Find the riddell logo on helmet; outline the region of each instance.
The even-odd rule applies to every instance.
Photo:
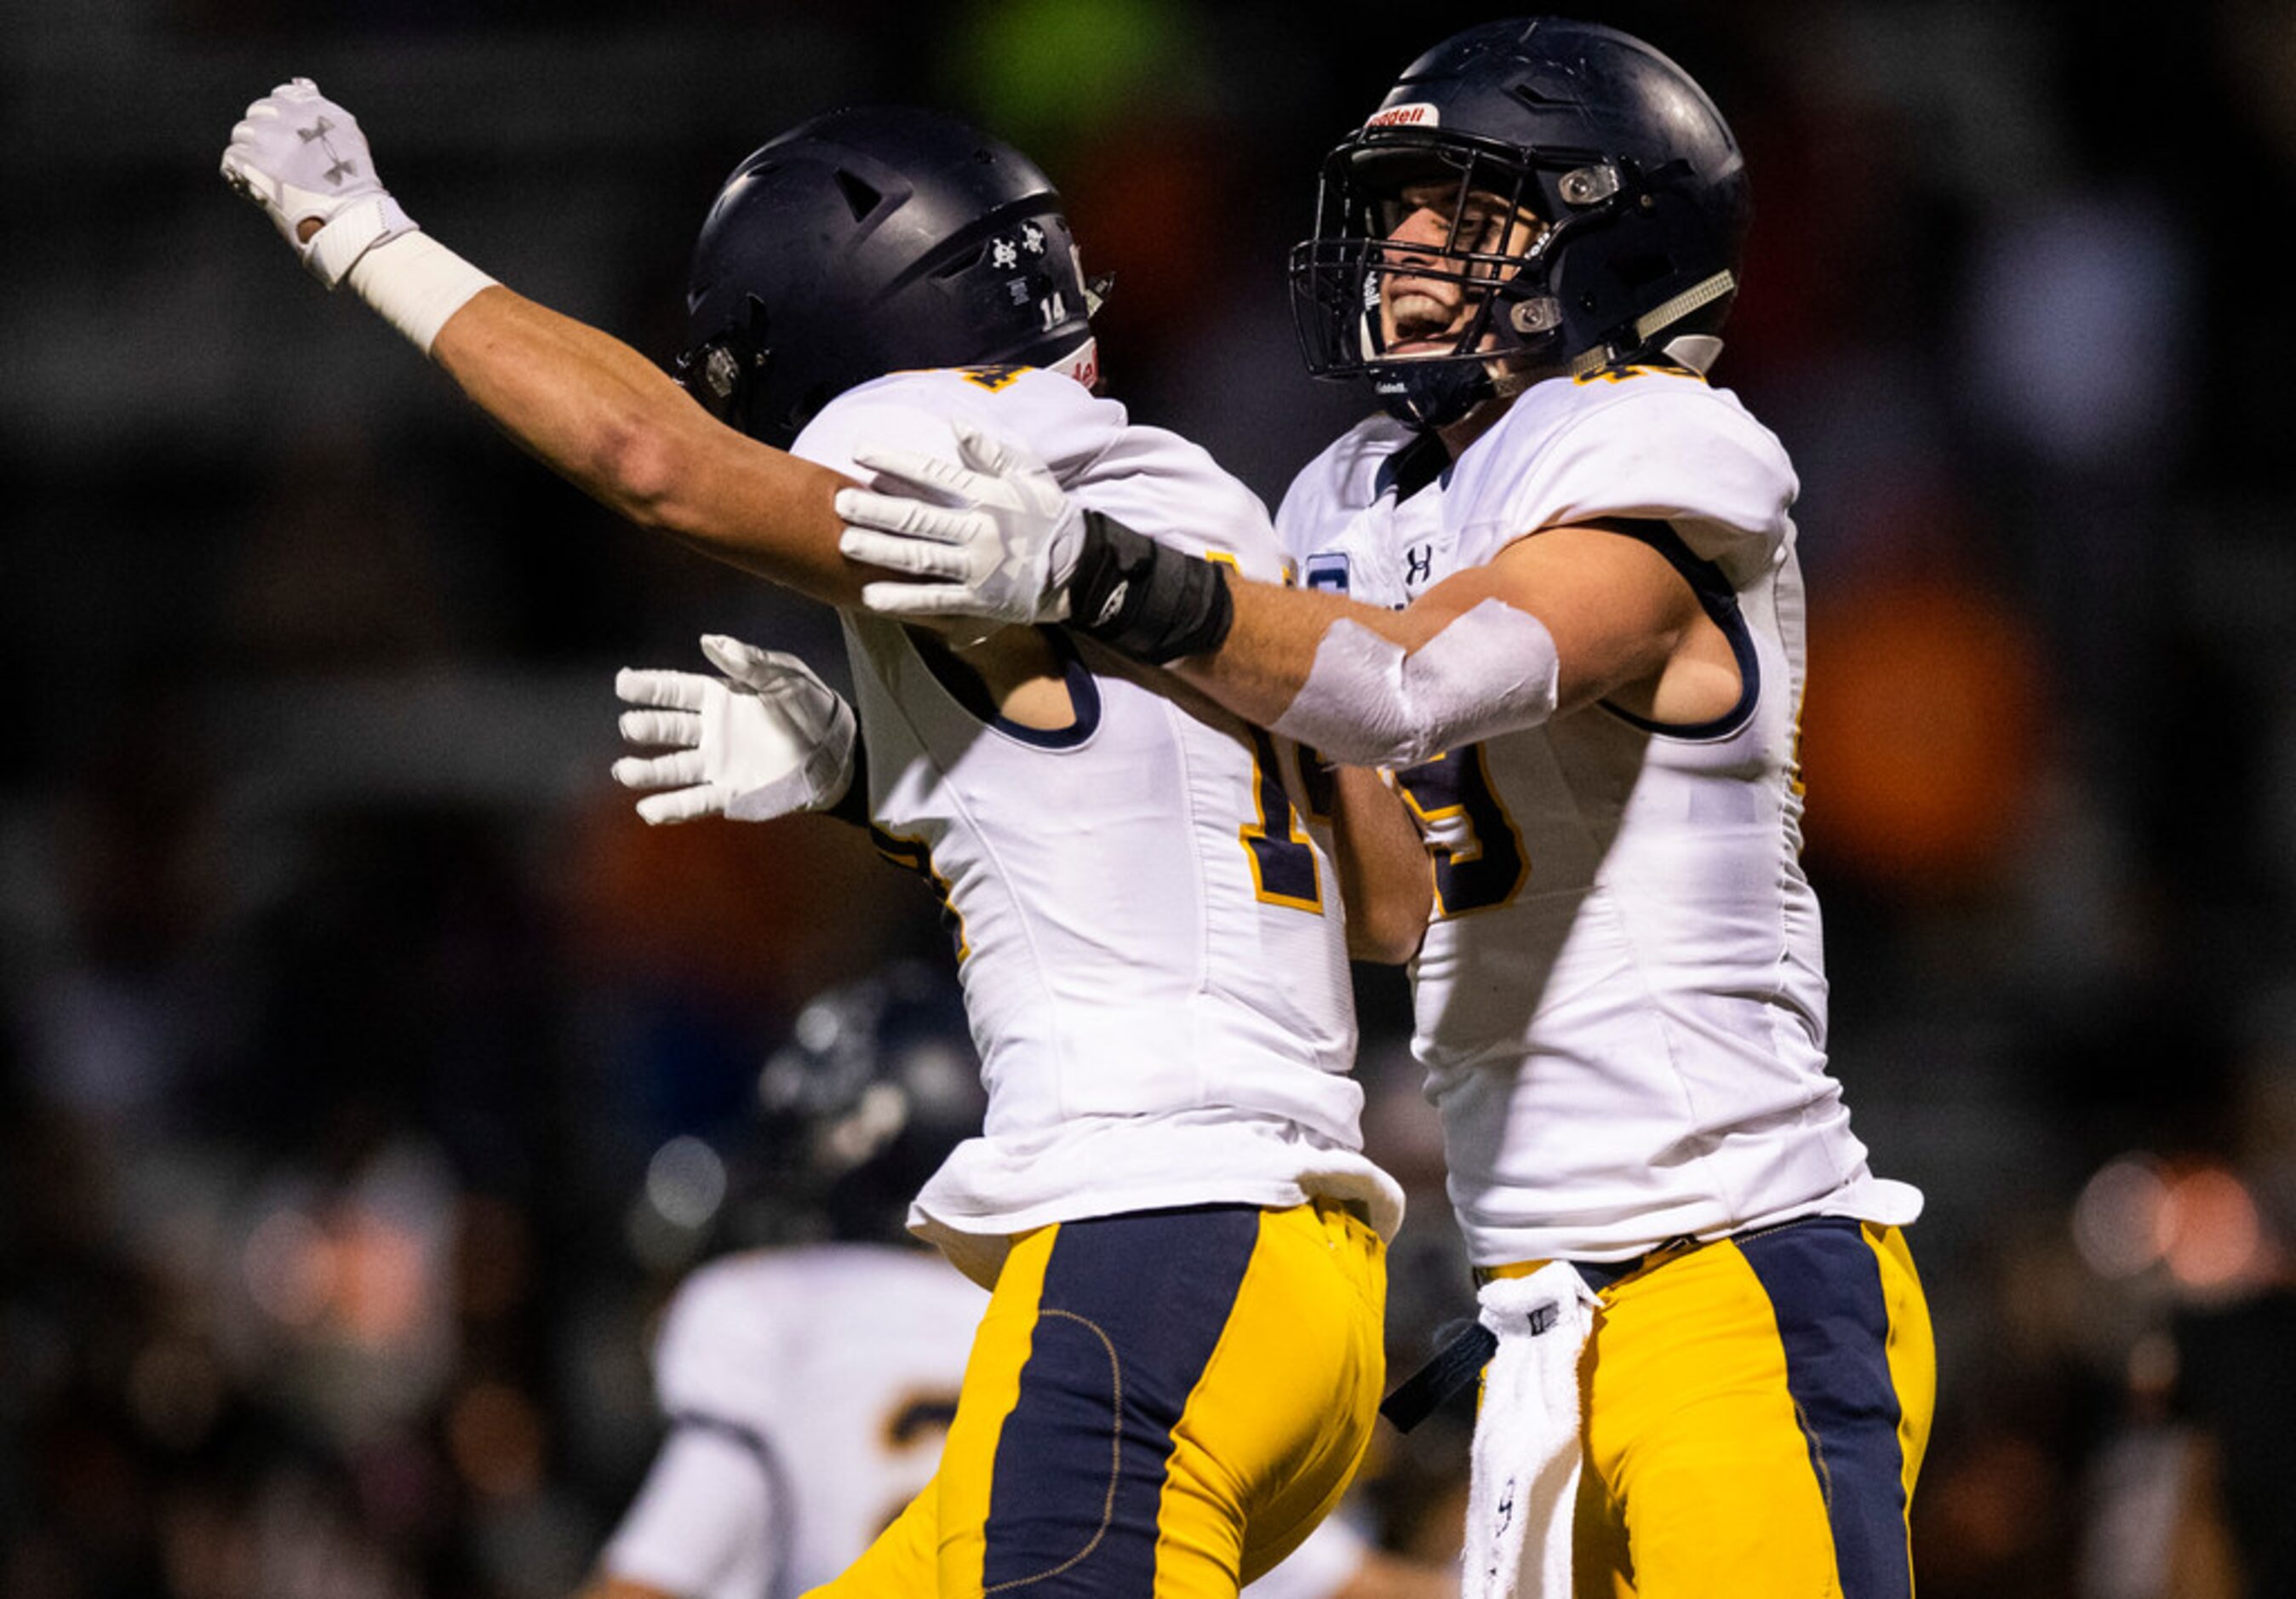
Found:
[[[1439,108],[1431,102],[1414,102],[1385,108],[1374,113],[1365,125],[1368,128],[1408,126],[1435,126],[1439,124]]]

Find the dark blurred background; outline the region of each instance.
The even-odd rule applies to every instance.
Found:
[[[1304,377],[1292,343],[1282,258],[1308,223],[1315,162],[1417,51],[1488,11],[1337,0],[1296,8],[1153,0],[603,4],[602,0],[4,0],[0,20],[6,293],[0,300],[0,680],[15,685],[0,776],[0,1596],[554,1595],[577,1583],[654,1441],[644,1341],[665,1290],[718,1241],[756,1068],[810,993],[902,955],[947,958],[929,898],[827,822],[646,830],[610,781],[619,664],[686,665],[707,628],[837,660],[826,616],[620,526],[511,447],[374,316],[326,298],[215,173],[244,104],[306,73],[359,114],[386,181],[429,230],[513,286],[668,359],[678,347],[684,257],[707,201],[741,155],[789,122],[856,100],[916,100],[973,117],[1035,152],[1067,194],[1089,269],[1117,275],[1101,338],[1113,388],[1137,416],[1198,439],[1268,499],[1365,402]],[[1580,8],[1658,42],[1708,85],[1749,151],[1758,216],[1744,292],[1718,372],[1793,452],[1814,620],[1805,731],[1809,867],[1828,908],[1836,1067],[1878,1168],[1928,1192],[1914,1241],[1938,1319],[1943,1397],[1914,1518],[1927,1595],[2286,1593],[2296,1350],[2285,1251],[2296,1231],[2296,711],[2288,646],[2296,414],[2271,369],[2296,342],[2284,256],[2296,174],[2296,11],[2281,0],[2206,0],[2179,7],[1813,0]],[[1418,1194],[1396,1262],[1395,1360],[1469,1304],[1390,972],[1363,974],[1372,1138]],[[1439,1422],[1377,1461],[1371,1507],[1397,1547],[1440,1546],[1461,1440]]]

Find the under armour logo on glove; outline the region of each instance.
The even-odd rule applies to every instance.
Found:
[[[297,78],[250,105],[221,160],[223,176],[235,191],[261,207],[312,272],[332,288],[367,249],[416,228],[376,178],[365,136],[351,114],[323,97],[311,79]],[[319,223],[316,233],[306,239],[305,225]],[[351,220],[330,233],[331,224],[346,216]]]
[[[333,185],[339,188],[345,176],[357,172],[357,167],[356,162],[341,156],[328,140],[327,135],[334,129],[334,124],[323,115],[313,127],[297,130],[298,137],[305,143],[319,142],[326,153],[334,159],[334,163],[322,175]]]

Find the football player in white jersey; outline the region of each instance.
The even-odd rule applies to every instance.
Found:
[[[916,1184],[980,1124],[983,1092],[956,982],[922,962],[902,962],[813,998],[759,1074],[757,1122],[730,1160],[747,1193],[726,1204],[729,1251],[690,1273],[663,1311],[652,1357],[666,1432],[644,1483],[603,1548],[582,1599],[779,1599],[827,1582],[854,1560],[930,1480],[959,1398],[969,1346],[988,1296],[933,1250],[906,1238],[901,1226]],[[1284,1562],[1245,1590],[1250,1599],[1439,1599],[1445,1576],[1379,1553],[1343,1516],[1332,1515]]]
[[[1923,1294],[1902,1235],[1921,1196],[1873,1175],[1825,1063],[1825,993],[1817,905],[1801,867],[1795,731],[1803,682],[1803,597],[1790,513],[1798,484],[1779,441],[1708,378],[1750,217],[1742,158],[1720,114],[1688,75],[1644,42],[1592,24],[1531,18],[1472,28],[1425,53],[1324,168],[1316,232],[1292,260],[1303,342],[1313,370],[1367,377],[1389,413],[1356,427],[1300,473],[1277,519],[1303,586],[1234,581],[1201,602],[1182,570],[1152,574],[1172,607],[1155,632],[1218,637],[1172,669],[1233,710],[1336,759],[1392,768],[1432,854],[1437,910],[1414,966],[1417,1050],[1445,1124],[1450,1194],[1480,1278],[1499,1357],[1538,1329],[1520,1284],[1537,1276],[1564,1321],[1589,1320],[1575,1496],[1549,1523],[1585,1595],[1910,1595],[1907,1508],[1934,1406],[1933,1348]],[[1039,618],[1086,612],[1106,523],[1041,491],[1042,475],[873,457],[923,496],[844,496],[849,554],[921,578],[873,588],[885,614]],[[1492,1414],[1496,1362],[1477,1437],[1478,1492],[1493,1513],[1541,1444],[1519,1414]],[[1471,1510],[1470,1593],[1538,1560],[1482,1544]]]
[[[586,1599],[776,1599],[828,1581],[853,1560],[931,1478],[961,1387],[965,1355],[988,1296],[935,1252],[905,1238],[901,1224],[917,1181],[980,1124],[983,1094],[955,981],[922,962],[903,962],[814,997],[758,1074],[755,1120],[727,1160],[742,1190],[724,1206],[726,1251],[688,1275],[664,1311],[652,1352],[658,1399],[668,1428],[644,1482],[602,1553]]]
[[[1345,832],[1357,788],[1378,799],[1348,860],[1379,873],[1406,857],[1375,778],[1311,796],[1291,752],[1206,699],[1133,665],[1202,648],[1203,636],[1143,631],[1170,614],[1155,538],[1201,554],[1188,578],[1223,596],[1222,565],[1272,582],[1283,567],[1263,507],[1199,450],[1095,397],[1087,292],[1055,193],[1025,157],[948,119],[897,110],[832,113],[772,142],[736,169],[703,226],[688,304],[695,335],[683,389],[623,343],[512,292],[417,229],[378,179],[356,120],[300,78],[257,101],[234,132],[223,170],[330,287],[347,286],[408,336],[515,439],[612,509],[847,611],[865,735],[846,800],[867,812],[884,848],[945,896],[990,1101],[982,1136],[964,1144],[917,1196],[911,1224],[992,1292],[934,1480],[825,1594],[971,1594],[1025,1585],[1039,1595],[1230,1594],[1296,1548],[1337,1502],[1366,1447],[1381,1386],[1385,1242],[1400,1218],[1401,1190],[1361,1152],[1348,943],[1385,930],[1343,917],[1328,832],[1302,812],[1327,808]],[[1061,489],[1152,530],[1104,537],[1082,648],[1064,632],[1027,627],[937,636],[856,612],[865,571],[840,554],[833,494],[854,480],[864,445],[980,458],[980,434],[1006,434],[1055,467]],[[747,652],[732,656],[749,694],[657,708],[663,722],[712,719],[767,696],[828,713],[804,674]],[[805,764],[800,783],[856,765],[850,718],[812,728],[832,758]],[[723,779],[701,745],[664,758],[708,793]],[[1377,902],[1410,906],[1424,884],[1406,870]]]

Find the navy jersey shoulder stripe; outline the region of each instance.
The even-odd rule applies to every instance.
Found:
[[[975,720],[1021,742],[1051,750],[1074,749],[1088,740],[1100,724],[1101,702],[1097,682],[1064,629],[1046,626],[1037,629],[1059,661],[1075,718],[1069,726],[1051,729],[1032,727],[1002,716],[978,675],[938,644],[911,633],[908,636],[917,655],[941,689]]]
[[[1639,717],[1605,701],[1603,709],[1641,731],[1672,738],[1704,742],[1726,738],[1744,726],[1759,701],[1761,682],[1759,653],[1733,587],[1716,564],[1697,556],[1665,521],[1636,519],[1602,522],[1608,529],[1646,544],[1666,559],[1688,583],[1708,615],[1728,640],[1742,681],[1739,701],[1723,716],[1697,724],[1669,724]]]

